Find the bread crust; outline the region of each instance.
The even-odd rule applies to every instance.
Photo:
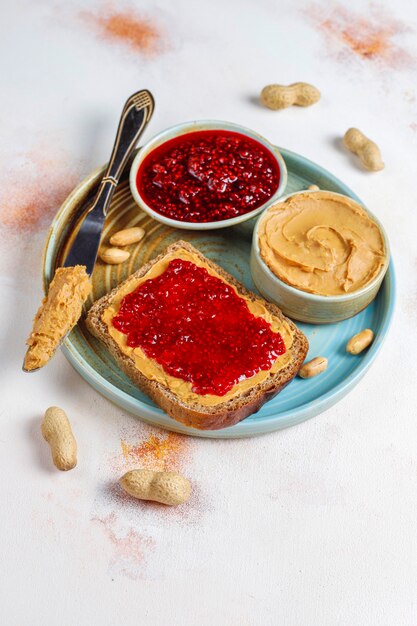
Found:
[[[107,325],[102,321],[101,316],[119,290],[124,285],[125,281],[93,304],[88,313],[86,323],[88,330],[96,337],[104,343],[124,373],[173,419],[191,427],[202,430],[215,430],[231,426],[259,410],[263,404],[275,396],[294,378],[305,359],[308,349],[308,340],[293,322],[284,316],[278,307],[249,291],[233,277],[187,242],[181,240],[169,246],[158,256],[143,266],[127,279],[139,278],[145,275],[153,265],[161,260],[169,253],[185,249],[198,257],[214,270],[227,282],[235,287],[239,295],[254,301],[261,301],[270,313],[278,319],[287,321],[293,332],[292,358],[289,364],[284,368],[242,394],[214,406],[209,407],[195,403],[185,403],[167,387],[157,381],[149,379],[136,368],[134,360],[123,353],[108,331]]]

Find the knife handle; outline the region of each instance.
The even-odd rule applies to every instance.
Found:
[[[131,154],[140,136],[150,120],[152,116],[154,108],[154,100],[152,94],[147,90],[142,90],[129,97],[124,106],[119,123],[115,140],[110,159],[107,169],[104,175],[98,192],[88,212],[95,210],[101,213],[105,216],[107,212],[112,196],[117,185],[125,165]]]

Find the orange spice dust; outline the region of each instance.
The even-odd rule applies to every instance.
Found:
[[[174,433],[163,434],[159,435],[151,434],[145,439],[137,445],[130,444],[123,440],[121,440],[122,453],[126,462],[138,464],[143,468],[159,470],[178,470],[183,464],[187,454],[189,445],[187,437]]]
[[[145,56],[154,56],[163,51],[163,39],[159,27],[150,20],[142,17],[131,11],[112,12],[107,6],[101,14],[82,13],[82,17],[95,26],[97,30],[104,40],[115,43],[120,43]]]
[[[393,39],[397,36],[410,30],[403,23],[386,15],[379,10],[368,17],[353,13],[341,6],[337,6],[330,10],[318,5],[314,4],[306,12],[315,25],[326,38],[328,44],[333,46],[339,57],[343,58],[346,52],[364,60],[377,61],[392,67],[399,67],[409,64],[412,59],[410,54],[403,48],[394,43]]]
[[[46,156],[44,148],[16,156],[14,168],[3,168],[0,190],[0,225],[15,233],[32,233],[44,226],[50,220],[64,200],[77,183],[78,175],[74,168],[72,169],[56,155],[52,152]]]

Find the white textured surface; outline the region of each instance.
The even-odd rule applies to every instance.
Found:
[[[363,1],[309,3],[286,0],[138,2],[22,1],[3,3],[0,25],[1,102],[0,191],[1,246],[0,295],[1,370],[0,443],[1,502],[0,531],[0,621],[3,626],[166,625],[284,626],[385,625],[414,626],[417,622],[417,415],[416,356],[417,343],[416,238],[417,234],[416,153],[417,148],[416,61],[417,8],[408,0],[378,3],[377,10]],[[60,353],[47,369],[29,377],[20,372],[24,341],[41,294],[40,269],[41,250],[49,220],[67,188],[108,157],[121,105],[129,94],[142,86],[152,89],[158,106],[148,136],[182,120],[202,118],[228,119],[254,128],[275,142],[319,162],[349,184],[384,223],[390,236],[398,276],[399,298],[394,324],[380,357],[360,385],[345,399],[325,414],[290,430],[246,441],[174,440],[171,444],[179,449],[178,464],[195,486],[195,497],[181,512],[133,503],[113,487],[120,475],[136,463],[122,455],[121,439],[137,447],[154,432],[98,396],[71,368]],[[91,15],[130,9],[157,22],[165,33],[165,51],[151,58],[126,45],[99,38]],[[67,475],[55,472],[39,430],[40,416],[51,403],[67,410],[79,443],[79,466]],[[312,108],[271,112],[257,105],[257,94],[266,83],[309,80],[323,91],[322,101]],[[340,137],[351,124],[359,127],[380,144],[387,166],[382,173],[367,174],[340,147]],[[349,48],[349,34],[369,44],[362,19],[381,32],[370,57]],[[48,215],[32,228],[25,228],[19,218],[28,199]]]

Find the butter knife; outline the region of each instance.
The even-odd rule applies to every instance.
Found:
[[[141,90],[128,98],[123,109],[109,163],[101,182],[97,194],[83,219],[80,227],[63,264],[64,267],[71,267],[77,265],[84,265],[88,274],[92,274],[97,257],[104,221],[113,195],[119,181],[125,165],[140,137],[152,116],[154,108],[154,100],[152,94],[147,90]]]

